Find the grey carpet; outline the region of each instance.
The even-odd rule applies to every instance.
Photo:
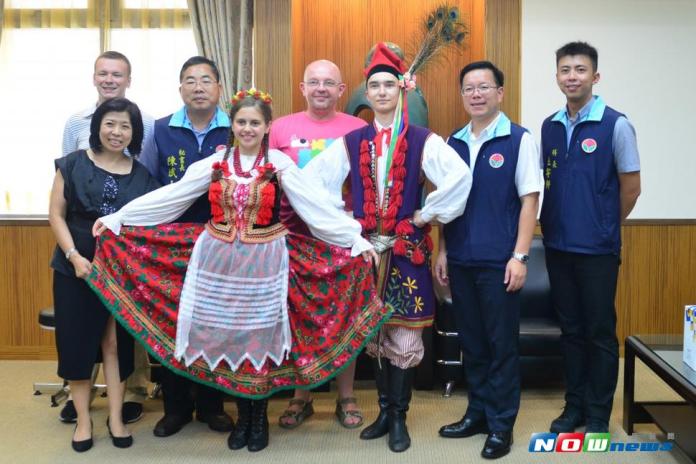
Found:
[[[406,453],[394,454],[387,449],[386,438],[368,442],[359,440],[359,430],[345,430],[338,424],[334,417],[335,393],[316,394],[315,404],[316,414],[298,429],[289,431],[278,428],[276,420],[286,405],[287,399],[273,399],[270,405],[271,431],[270,446],[262,452],[250,454],[247,450],[231,451],[226,446],[226,435],[210,431],[206,425],[194,421],[173,437],[156,439],[151,430],[163,412],[160,400],[147,400],[145,418],[131,426],[135,441],[133,448],[123,450],[112,447],[105,425],[107,416],[106,399],[97,397],[93,406],[95,447],[84,454],[77,454],[69,447],[73,426],[60,423],[57,419],[59,408],[50,408],[48,395],[32,396],[32,382],[56,380],[54,361],[0,361],[0,408],[3,426],[0,433],[0,463],[160,463],[167,464],[190,463],[269,463],[280,464],[347,463],[366,464],[389,463],[448,463],[483,462],[479,454],[485,439],[483,435],[465,439],[442,439],[437,436],[437,429],[442,425],[459,419],[466,408],[466,392],[458,389],[449,400],[441,397],[441,390],[415,392],[408,419],[413,445]],[[684,463],[689,462],[680,451],[652,453],[562,453],[529,453],[527,449],[531,433],[546,431],[549,423],[562,410],[563,392],[557,389],[523,390],[521,409],[515,429],[515,442],[511,454],[498,461],[506,463]],[[613,441],[653,441],[658,429],[653,426],[642,426],[634,437],[627,437],[621,426],[622,384],[620,376],[610,428]],[[639,363],[638,399],[667,400],[679,398],[664,384]],[[361,382],[356,392],[368,423],[376,416],[375,393],[368,382]],[[234,402],[227,402],[225,410],[236,417]]]

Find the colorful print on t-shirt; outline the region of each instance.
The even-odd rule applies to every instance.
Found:
[[[298,160],[297,164],[299,168],[303,168],[308,162],[324,150],[330,146],[330,144],[336,139],[330,138],[323,138],[311,140],[300,138],[293,135],[291,142],[291,148],[297,148]]]

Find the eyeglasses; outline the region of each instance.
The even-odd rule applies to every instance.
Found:
[[[464,96],[472,96],[477,90],[481,95],[485,95],[489,93],[494,89],[500,88],[497,86],[492,86],[485,84],[483,84],[477,87],[471,86],[463,87],[461,90],[461,94]]]
[[[341,84],[337,82],[332,80],[327,80],[321,81],[314,79],[307,81],[304,82],[307,87],[314,88],[320,87],[322,85],[326,88],[332,89],[340,85]]]
[[[185,80],[181,85],[187,88],[193,89],[198,85],[204,88],[210,88],[218,82],[210,78],[205,77],[198,80],[193,78],[189,78]]]

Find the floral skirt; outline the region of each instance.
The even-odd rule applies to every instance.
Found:
[[[213,371],[203,357],[188,366],[175,357],[178,307],[184,277],[194,244],[203,230],[203,225],[186,223],[144,227],[123,227],[119,236],[106,232],[99,238],[92,270],[87,282],[119,322],[163,365],[178,374],[233,395],[251,398],[265,398],[280,390],[299,388],[314,388],[335,376],[355,358],[367,342],[390,316],[390,311],[377,296],[372,269],[361,257],[351,258],[348,250],[306,237],[291,234],[286,237],[289,257],[288,310],[292,340],[291,350],[280,366],[268,359],[258,371],[249,361],[243,361],[235,371],[223,360]]]

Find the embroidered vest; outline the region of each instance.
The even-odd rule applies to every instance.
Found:
[[[168,126],[172,115],[156,120],[154,131],[154,138],[159,156],[159,163],[156,176],[161,185],[166,185],[178,181],[184,174],[190,165],[213,154],[220,145],[225,146],[229,138],[229,127],[217,127],[206,134],[202,145],[199,149],[196,137],[192,131],[186,128]],[[204,194],[175,221],[178,222],[191,222],[204,223],[210,216],[210,206]]]
[[[546,119],[542,126],[542,159],[544,166],[545,188],[540,220],[545,246],[562,251],[590,254],[619,254],[621,245],[620,236],[620,203],[618,175],[614,159],[613,133],[616,120],[623,115],[607,106],[600,121],[582,121],[574,128],[569,147],[567,149],[566,128],[562,122],[552,120],[553,116]]]
[[[402,195],[402,203],[398,210],[396,217],[397,222],[405,218],[410,218],[415,210],[420,208],[423,196],[424,179],[421,173],[421,165],[423,148],[427,139],[431,133],[428,129],[418,126],[410,125],[406,134],[407,150],[404,165],[406,173]],[[363,180],[360,174],[360,145],[363,140],[373,141],[376,135],[374,125],[371,124],[351,132],[344,137],[351,167],[349,183],[350,186],[354,218],[365,218],[365,213],[363,208],[364,202],[364,189]],[[363,231],[368,233],[373,231]]]
[[[280,209],[281,191],[276,174],[270,179],[254,179],[249,185],[249,194],[243,209],[244,229],[238,230],[236,220],[237,213],[234,196],[237,183],[234,179],[222,179],[212,183],[209,192],[213,215],[206,225],[208,233],[221,240],[232,243],[239,234],[240,241],[247,243],[267,243],[287,234],[287,229],[280,221],[279,217]],[[263,205],[263,190],[269,183],[274,185],[275,191],[271,205]],[[259,224],[259,215],[262,209],[267,206],[271,207],[271,215],[269,224]]]

